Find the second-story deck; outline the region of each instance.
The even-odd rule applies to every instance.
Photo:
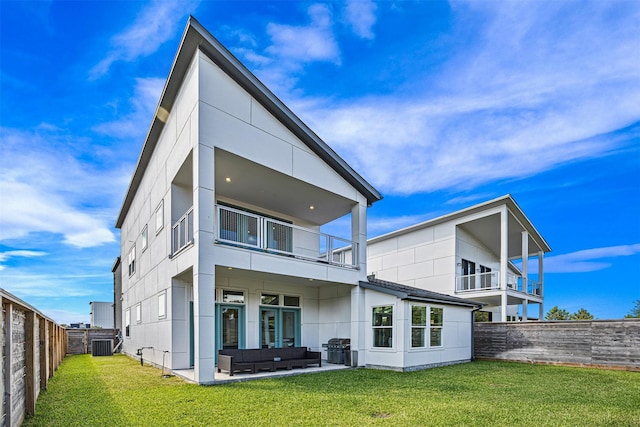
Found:
[[[538,282],[530,278],[526,278],[512,273],[508,273],[506,280],[500,280],[500,274],[498,271],[479,273],[475,274],[456,276],[456,293],[475,292],[482,292],[500,290],[512,290],[542,298],[542,288]]]
[[[328,234],[280,220],[225,206],[216,205],[216,243],[230,245],[247,249],[261,251],[272,254],[319,262],[349,268],[358,268],[358,260],[349,254],[357,254],[357,242]],[[352,249],[347,257],[344,251],[336,251],[345,247]]]

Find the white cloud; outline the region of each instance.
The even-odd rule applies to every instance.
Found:
[[[26,250],[13,250],[9,251],[0,252],[0,272],[5,269],[5,266],[1,264],[1,263],[6,262],[10,258],[20,257],[27,258],[38,257],[43,256],[48,254],[46,252]]]
[[[297,69],[300,64],[309,62],[322,61],[332,62],[338,64],[340,63],[340,51],[332,29],[333,24],[331,11],[326,4],[316,4],[309,7],[308,12],[311,21],[308,26],[294,26],[272,23],[268,23],[267,31],[273,43],[266,49],[267,53],[284,61],[293,69]]]
[[[15,270],[0,276],[0,287],[6,289],[17,296],[24,299],[37,298],[50,298],[63,297],[67,298],[76,297],[88,297],[99,294],[99,290],[87,285],[87,281],[103,283],[111,283],[113,279],[112,275],[107,269],[107,273],[95,274],[34,274],[30,272],[19,270]]]
[[[89,77],[93,80],[103,76],[108,72],[112,64],[118,61],[133,61],[138,58],[151,55],[163,44],[175,36],[178,26],[184,23],[183,18],[196,8],[199,2],[191,0],[187,2],[181,1],[157,0],[144,7],[139,13],[136,19],[131,25],[111,38],[111,48],[103,59],[90,70]]]
[[[625,245],[582,250],[566,254],[551,256],[544,259],[544,268],[545,274],[550,273],[573,273],[590,272],[605,269],[611,266],[610,259],[640,254],[640,242],[639,244]]]
[[[44,314],[55,321],[58,325],[69,325],[72,323],[90,323],[91,315],[90,317],[89,308],[87,305],[87,312],[50,308],[45,308],[43,309],[39,307],[37,308]]]
[[[413,215],[406,215],[387,217],[377,217],[373,216],[368,218],[367,223],[367,234],[369,238],[378,236],[423,222],[428,219],[437,217],[438,215],[434,213],[427,214]]]
[[[150,123],[154,116],[155,109],[158,104],[165,80],[160,78],[137,78],[133,96],[128,101],[131,111],[127,114],[121,114],[118,119],[113,121],[99,124],[92,129],[98,133],[122,139],[127,138],[143,138],[147,131]]]
[[[25,238],[31,233],[42,232],[62,234],[64,243],[77,247],[90,247],[116,241],[107,223],[112,216],[101,208],[90,206],[105,206],[98,204],[113,197],[113,189],[110,184],[110,171],[104,170],[97,174],[96,166],[78,161],[71,153],[81,155],[84,141],[70,141],[54,127],[43,126],[44,131],[24,132],[2,127],[3,153],[0,170],[0,191],[3,201],[0,207],[0,241]]]
[[[373,27],[377,19],[376,14],[377,6],[372,0],[347,0],[344,12],[344,18],[346,22],[351,28],[355,34],[364,39],[374,39]]]
[[[640,121],[640,57],[636,53],[640,38],[636,23],[640,20],[640,9],[625,2],[626,13],[609,13],[616,21],[605,20],[610,4],[601,2],[580,4],[520,2],[507,4],[473,2],[453,9],[462,24],[474,26],[459,30],[459,38],[474,34],[474,39],[451,50],[458,53],[437,70],[415,71],[408,93],[365,97],[336,102],[332,99],[304,99],[291,103],[300,107],[295,109],[322,137],[382,191],[401,194],[456,188],[466,189],[497,180],[528,177],[568,162],[604,155],[618,147],[621,140],[605,135]]]

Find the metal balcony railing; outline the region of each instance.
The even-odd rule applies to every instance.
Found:
[[[498,271],[492,271],[493,272],[471,274],[456,277],[456,292],[472,292],[490,290],[510,289],[536,296],[541,296],[541,287],[539,283],[531,279],[525,279],[521,276],[512,273],[508,273],[506,283],[503,284],[500,279],[500,275]]]
[[[472,291],[496,289],[500,289],[499,272],[490,272],[473,274],[456,277],[456,292]]]
[[[217,226],[216,231],[216,242],[286,256],[326,263],[355,269],[359,264],[354,254],[358,255],[357,242],[330,235],[275,219],[221,205],[216,205]],[[345,248],[351,248],[345,252]]]

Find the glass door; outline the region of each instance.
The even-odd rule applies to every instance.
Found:
[[[298,309],[271,308],[261,307],[260,326],[260,340],[262,348],[271,348],[292,347],[300,345],[300,314]]]
[[[244,306],[232,305],[223,305],[221,304],[216,306],[216,349],[235,349],[244,348],[244,323]],[[217,360],[217,351],[216,358]]]

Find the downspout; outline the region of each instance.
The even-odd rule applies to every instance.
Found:
[[[471,326],[472,324],[471,333],[471,361],[475,361],[475,332],[474,334],[475,328],[475,312],[481,310],[482,306],[483,305],[479,306],[476,306],[471,312]]]

